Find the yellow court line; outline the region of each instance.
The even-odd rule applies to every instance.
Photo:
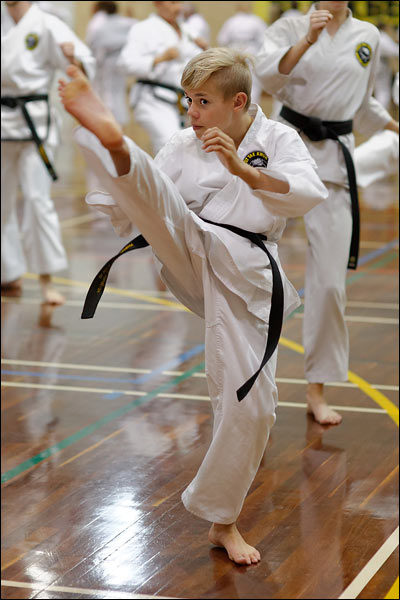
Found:
[[[399,408],[380,392],[372,387],[369,383],[351,371],[348,371],[348,379],[358,387],[375,402],[384,409],[393,421],[399,426]],[[304,349],[301,345],[281,336],[280,341],[282,345],[299,353],[304,354]]]
[[[396,600],[400,599],[399,598],[399,577],[397,577],[397,578],[387,594],[386,593],[385,599]]]
[[[104,290],[122,296],[139,299],[152,303],[167,306],[171,306],[180,310],[185,311],[190,313],[191,311],[185,307],[180,303],[164,299],[146,295],[140,293],[113,287],[106,286]],[[90,284],[87,282],[77,281],[59,277],[52,277],[52,282],[75,287],[81,287],[88,289]],[[26,273],[23,277],[27,279],[38,279],[37,274]]]
[[[57,468],[61,467],[71,462],[90,451],[93,450],[109,439],[117,435],[122,432],[124,428],[115,431],[101,440],[89,447],[77,454],[57,466]]]

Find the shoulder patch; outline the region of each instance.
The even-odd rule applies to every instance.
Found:
[[[260,151],[254,151],[247,154],[244,159],[244,162],[255,168],[266,168],[268,164],[268,157],[264,152]]]
[[[372,50],[371,46],[367,43],[363,42],[358,44],[355,51],[356,57],[359,63],[364,67],[366,67],[369,63],[372,57]]]
[[[25,40],[25,44],[27,49],[29,50],[33,50],[38,44],[39,40],[39,36],[35,33],[30,33],[26,35]]]

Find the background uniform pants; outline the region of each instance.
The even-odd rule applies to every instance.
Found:
[[[33,142],[1,142],[1,231],[2,235],[1,250],[1,283],[11,282],[20,277],[28,270],[38,274],[51,274],[67,267],[67,258],[62,242],[59,220],[50,196],[51,185],[52,181],[43,163]],[[21,225],[17,217],[17,202],[18,186],[21,186],[23,201]],[[46,147],[50,160],[52,153]]]
[[[352,228],[352,221],[349,190],[341,186],[324,182],[330,194],[328,198],[307,213],[304,217],[308,243],[305,283],[305,305],[303,327],[303,342],[305,350],[305,375],[308,382],[315,383],[322,383],[347,380],[349,356],[349,346],[348,331],[344,318],[346,302],[346,279]]]

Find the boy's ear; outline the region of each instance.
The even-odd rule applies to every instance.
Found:
[[[234,110],[241,110],[245,108],[248,98],[247,94],[244,92],[240,92],[235,95],[234,100]]]

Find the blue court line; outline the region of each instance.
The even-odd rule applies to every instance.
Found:
[[[380,256],[396,246],[399,242],[399,238],[393,240],[384,246],[365,255],[358,260],[358,266],[362,266]],[[304,296],[304,288],[301,288],[298,292],[299,295],[302,299]]]

